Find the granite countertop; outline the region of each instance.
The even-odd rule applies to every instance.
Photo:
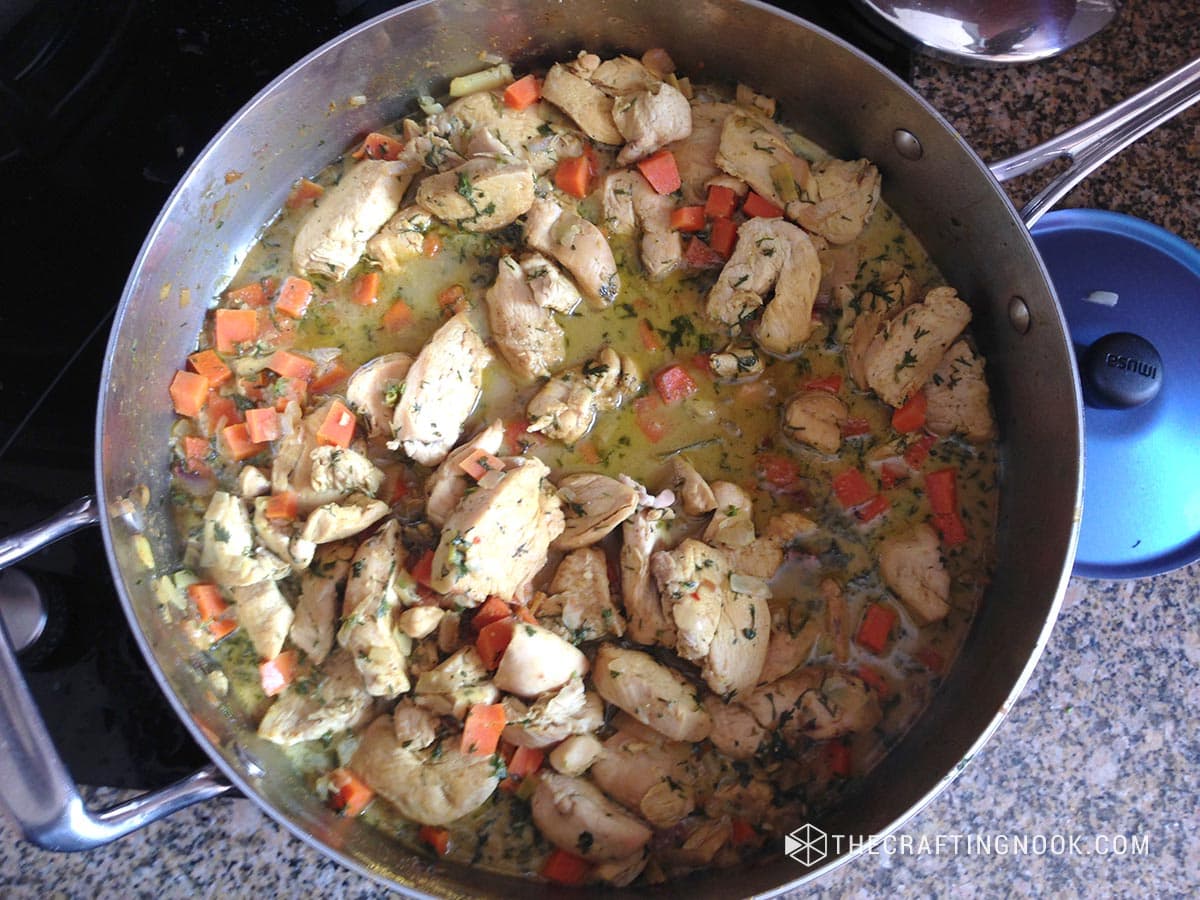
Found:
[[[1200,563],[1170,574],[1133,582],[1072,581],[1053,638],[1018,703],[998,732],[952,785],[898,831],[918,849],[924,836],[931,851],[862,856],[824,878],[811,892],[840,896],[925,895],[1187,896],[1200,887]],[[7,897],[154,897],[314,895],[378,896],[381,889],[293,839],[247,799],[203,803],[106,848],[75,855],[45,853],[23,842],[11,824],[0,816],[0,893]],[[969,69],[921,59],[913,83],[986,160],[1001,159],[1110,106],[1200,54],[1200,6],[1160,0],[1128,0],[1113,25],[1091,42],[1049,62],[1000,69]],[[1110,209],[1147,219],[1200,246],[1200,108],[1195,108],[1133,146],[1070,194],[1064,205]],[[1064,835],[1067,853],[1003,854],[997,837]],[[1009,186],[1019,206],[1042,182],[1036,174]],[[992,836],[992,853],[968,852],[965,835]]]

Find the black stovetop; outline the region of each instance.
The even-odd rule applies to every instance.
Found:
[[[134,258],[157,212],[196,154],[227,119],[276,74],[336,34],[394,5],[380,0],[179,3],[172,0],[40,0],[15,25],[0,13],[0,180],[6,188],[5,297],[0,306],[0,535],[28,526],[93,489],[93,433],[98,379],[112,315]],[[54,617],[46,641],[22,658],[29,683],[68,766],[83,784],[153,788],[188,773],[205,759],[159,691],[135,645],[113,589],[98,531],[82,531],[19,565],[49,594]],[[783,6],[845,37],[907,76],[908,55],[865,25],[840,2],[779,2]]]

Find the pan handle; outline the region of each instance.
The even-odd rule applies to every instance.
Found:
[[[1200,100],[1200,59],[1196,59],[1107,111],[1041,144],[988,166],[998,181],[1004,182],[1042,167],[1060,159],[1067,159],[1071,165],[1057,176],[1022,209],[1021,216],[1027,226],[1031,227],[1075,186],[1098,167],[1147,133]]]
[[[125,802],[97,812],[87,808],[78,789],[57,752],[21,672],[7,631],[0,617],[0,800],[23,830],[27,839],[44,849],[63,851],[85,850],[108,843],[198,801],[214,798],[233,789],[213,765],[207,766],[170,786],[131,798]],[[54,517],[0,541],[0,569],[81,528],[98,523],[100,512],[95,497],[85,497],[69,505]]]

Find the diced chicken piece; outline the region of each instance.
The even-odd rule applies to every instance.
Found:
[[[793,544],[798,540],[815,532],[818,528],[817,524],[801,513],[791,512],[774,516],[769,520],[764,531],[764,536],[779,539],[785,546]]]
[[[553,844],[590,861],[597,862],[627,858],[645,847],[652,835],[651,829],[605,796],[599,789],[586,780],[546,771],[540,776],[531,801],[532,818],[539,830]]]
[[[718,166],[728,174],[748,183],[754,191],[782,209],[793,196],[800,195],[809,187],[811,180],[808,162],[793,152],[784,135],[774,123],[760,115],[740,108],[726,117],[723,122],[719,145],[715,159]]]
[[[405,552],[399,540],[399,524],[392,519],[379,531],[364,541],[355,554],[344,593],[342,624],[337,635],[338,644],[353,654],[355,663],[364,679],[367,692],[374,696],[393,697],[409,690],[410,683],[406,668],[407,658],[411,650],[411,639],[396,629],[394,615],[398,602],[395,586],[395,573],[405,562]]]
[[[753,758],[769,733],[758,722],[747,707],[737,702],[727,703],[719,697],[709,694],[704,701],[704,708],[712,720],[712,730],[710,737],[717,750],[733,760],[744,760]]]
[[[457,737],[443,739],[432,746],[419,751],[407,750],[397,737],[390,716],[379,716],[367,729],[348,766],[374,791],[394,805],[405,818],[424,825],[441,826],[455,821],[479,808],[492,795],[499,783],[499,775],[491,757],[465,755],[459,751]]]
[[[460,312],[445,322],[423,347],[407,373],[392,421],[393,429],[401,447],[414,461],[431,466],[439,464],[458,441],[464,422],[476,406],[481,392],[482,374],[492,357],[465,312]]]
[[[777,538],[763,536],[754,539],[750,543],[740,547],[724,548],[731,568],[732,572],[768,581],[773,578],[783,562],[783,541]]]
[[[239,498],[222,491],[215,491],[204,514],[199,565],[202,571],[214,581],[224,586],[248,586],[264,581],[283,578],[292,571],[290,565],[268,550],[254,547],[253,533],[244,502]]]
[[[835,245],[848,244],[860,235],[869,220],[879,199],[881,179],[877,168],[866,159],[851,161],[828,159],[815,164],[811,170],[811,177],[807,184],[797,181],[800,186],[799,198],[787,203],[787,215],[807,230],[819,235]]]
[[[766,658],[758,679],[760,684],[770,684],[788,675],[805,663],[822,632],[822,625],[818,618],[800,609],[794,603],[787,608],[780,608],[773,611],[770,639]]]
[[[747,781],[740,777],[720,785],[704,803],[704,812],[711,818],[730,816],[754,823],[762,823],[769,813],[774,801],[774,789],[767,781],[757,778]]]
[[[793,741],[802,736],[814,740],[825,740],[870,730],[883,717],[876,698],[860,678],[845,673],[817,668],[801,669],[785,678],[759,689],[744,701],[759,724],[769,731],[777,731],[786,741]]]
[[[826,605],[826,630],[832,640],[834,656],[838,662],[845,663],[849,658],[849,614],[844,594],[840,585],[831,578],[826,578],[821,581],[819,588]]]
[[[799,349],[812,330],[811,314],[820,282],[820,262],[811,239],[799,228],[783,220],[758,217],[748,220],[739,227],[736,247],[708,295],[706,311],[709,317],[731,325],[737,324],[755,312],[764,303],[769,292],[774,288],[774,294],[763,313],[756,335],[758,343],[772,353],[787,354]]]
[[[915,289],[911,278],[906,274],[901,274],[894,280],[880,286],[873,285],[863,292],[854,300],[843,304],[842,318],[839,327],[841,331],[847,370],[856,385],[864,389],[868,387],[866,369],[867,352],[881,325],[890,317],[913,301]]]
[[[697,516],[713,511],[718,506],[714,491],[688,460],[681,456],[677,456],[672,459],[671,468],[671,485],[676,495],[681,499],[684,512],[688,515]]]
[[[534,748],[548,747],[575,735],[589,734],[604,725],[604,704],[597,694],[585,691],[582,678],[572,677],[562,688],[540,695],[533,704],[528,706],[518,698],[509,696],[503,699],[507,722],[502,736],[513,745]]]
[[[661,537],[660,523],[664,521],[664,510],[641,509],[622,524],[622,545],[619,558],[621,573],[622,597],[628,619],[628,635],[632,640],[642,644],[657,644],[673,647],[675,642],[675,624],[664,606],[650,570],[650,561]]]
[[[291,606],[274,581],[263,581],[249,586],[229,586],[229,593],[235,604],[238,622],[250,638],[261,659],[271,660],[281,652],[294,618]]]
[[[436,631],[445,612],[441,607],[420,605],[406,609],[398,618],[397,623],[400,630],[414,640],[421,640]]]
[[[620,281],[612,251],[602,232],[593,224],[576,213],[565,209],[551,199],[536,199],[526,215],[526,240],[529,245],[555,259],[572,274],[580,290],[593,306],[602,308],[611,305],[617,298],[620,288]]]
[[[269,478],[258,467],[251,465],[246,465],[238,475],[238,494],[244,499],[252,499],[271,493],[271,486]]]
[[[583,775],[604,752],[604,747],[600,740],[592,734],[576,734],[565,739],[549,753],[549,762],[554,769],[564,775],[575,776]]]
[[[655,828],[667,828],[678,823],[695,809],[695,801],[691,766],[692,745],[682,742],[658,740],[648,741],[620,730],[604,742],[604,754],[591,766],[591,779],[608,795],[630,809],[638,811]]]
[[[284,413],[284,436],[278,443],[276,455],[272,464],[272,490],[276,493],[291,491],[297,495],[297,507],[300,515],[304,516],[322,505],[339,502],[345,499],[345,492],[339,489],[317,490],[312,483],[312,470],[315,450],[321,445],[317,435],[334,402],[330,400],[316,407],[301,419],[299,404],[289,403]]]
[[[495,685],[502,690],[526,698],[556,690],[576,676],[582,676],[588,672],[588,659],[574,646],[559,636],[543,628],[519,621],[514,627],[512,638],[502,657],[494,678]]]
[[[940,363],[945,352],[971,320],[971,310],[957,295],[953,288],[941,287],[931,290],[921,302],[908,307],[884,324],[871,342],[865,355],[865,372],[867,383],[883,401],[898,408],[927,382]]]
[[[674,155],[681,180],[681,188],[684,204],[702,204],[707,200],[707,186],[723,175],[721,168],[717,165],[716,158],[725,121],[729,115],[739,109],[733,104],[722,102],[708,102],[697,99],[691,102],[692,133],[686,139],[672,143],[667,147]],[[737,183],[743,186],[740,193],[745,193],[745,183],[738,178]]]
[[[457,167],[465,162],[465,157],[455,149],[454,145],[443,136],[432,132],[422,133],[418,126],[412,125],[416,132],[406,141],[398,159],[407,171],[419,172],[424,168],[440,173]],[[406,133],[411,121],[405,120]]]
[[[670,217],[676,205],[671,195],[659,195],[639,172],[629,170],[612,173],[605,178],[602,195],[604,222],[611,232],[618,234],[632,234],[641,229],[641,258],[647,274],[652,280],[660,280],[680,266],[683,260],[683,244],[680,232],[670,226]]]
[[[563,530],[561,503],[546,478],[550,470],[540,460],[529,458],[516,461],[492,487],[480,487],[466,495],[446,521],[434,556],[430,586],[438,592],[457,594],[464,605],[477,605],[493,594],[509,600],[545,563],[550,544]]]
[[[362,494],[353,494],[343,503],[329,503],[315,509],[308,515],[300,532],[300,538],[315,544],[322,544],[345,539],[356,535],[388,514],[391,509],[386,502],[374,499]]]
[[[439,715],[450,715],[462,720],[471,706],[478,703],[489,704],[497,702],[500,696],[499,691],[490,679],[489,672],[473,646],[468,645],[458,649],[439,665],[419,676],[414,691],[416,702]]]
[[[752,690],[757,684],[767,656],[770,634],[771,613],[765,597],[734,591],[726,598],[721,610],[716,630],[702,667],[702,676],[712,691],[722,697],[740,696]]]
[[[301,590],[289,636],[293,644],[302,649],[313,663],[319,665],[326,659],[332,647],[339,595],[348,575],[354,551],[354,545],[347,543],[324,545],[317,554],[315,564],[301,575]]]
[[[736,88],[735,98],[738,105],[755,109],[769,119],[774,117],[776,109],[776,101],[772,98],[765,95],[759,94],[747,85],[739,83]]]
[[[564,506],[564,529],[553,545],[555,549],[570,550],[591,545],[601,540],[630,516],[638,506],[638,495],[635,489],[613,478],[595,473],[575,473],[563,477],[556,487]]]
[[[437,218],[469,232],[488,232],[504,227],[526,213],[534,200],[534,172],[528,164],[520,162],[505,162],[489,157],[474,157],[455,169],[426,177],[417,188],[416,200],[421,207]]]
[[[405,377],[413,363],[413,357],[404,352],[396,352],[377,357],[360,366],[350,377],[346,390],[347,403],[358,416],[369,438],[390,434],[390,425]]]
[[[756,348],[746,343],[731,344],[722,351],[712,354],[709,359],[709,368],[717,377],[734,379],[754,377],[762,373],[765,367],[761,352]]]
[[[646,180],[637,172],[632,170],[621,170],[609,174],[603,181],[601,197],[601,203],[603,214],[603,223],[610,233],[623,235],[634,234],[637,229],[637,217],[633,200],[635,187]]]
[[[552,369],[563,361],[566,344],[564,332],[551,312],[536,302],[522,268],[512,256],[504,255],[499,261],[496,279],[485,295],[492,336],[505,360],[519,377],[528,379],[550,375]]]
[[[634,395],[640,386],[640,378],[630,372],[627,362],[606,346],[591,361],[556,373],[530,401],[527,407],[527,414],[530,420],[529,431],[539,431],[551,438],[572,445],[585,435],[592,425],[598,410],[608,410],[617,407],[625,397]]]
[[[890,536],[881,541],[878,549],[880,571],[886,585],[899,597],[918,624],[923,626],[943,618],[949,613],[950,577],[944,566],[937,532],[927,524],[919,524],[906,533]]]
[[[677,672],[661,664],[648,654],[640,651],[622,649],[610,644],[602,644],[595,658],[592,675],[593,684],[601,697],[666,737],[678,741],[696,742],[708,737],[712,729],[712,720],[700,703],[694,688]]]
[[[542,86],[542,98],[562,110],[592,139],[604,144],[617,145],[623,143],[623,138],[613,119],[613,100],[600,88],[590,82],[586,74],[581,74],[578,66],[556,63],[548,70]]]
[[[452,143],[465,155],[479,151],[483,133],[494,143],[503,148],[503,152],[494,155],[506,155],[528,163],[538,175],[551,170],[560,159],[581,155],[583,145],[581,137],[560,113],[551,104],[538,102],[522,110],[515,110],[503,103],[498,92],[479,92],[459,99],[431,119],[431,126],[449,137]]]
[[[318,670],[286,687],[265,714],[258,728],[258,736],[282,746],[290,746],[357,727],[365,721],[372,709],[373,699],[364,689],[361,677],[350,655],[339,649],[331,655]]]
[[[571,280],[565,276],[557,266],[540,253],[530,252],[521,257],[520,265],[535,302],[543,308],[563,313],[571,313],[583,299],[579,291]]]
[[[326,190],[321,199],[306,216],[296,233],[292,250],[293,267],[301,274],[321,276],[341,280],[363,255],[368,242],[398,210],[412,176],[403,175],[404,163],[378,160],[363,160],[352,165],[337,184]]]
[[[784,416],[783,428],[786,434],[794,440],[808,445],[826,454],[836,454],[842,443],[841,429],[850,412],[840,397],[823,390],[806,390],[788,402]]]
[[[648,89],[662,83],[662,78],[650,70],[643,62],[626,55],[622,55],[603,61],[588,74],[589,80],[613,96],[621,95]]]
[[[318,491],[335,491],[341,493],[359,492],[374,496],[384,478],[383,472],[373,465],[368,458],[352,449],[326,445],[314,449],[311,454],[311,467],[310,480],[313,488]]]
[[[715,502],[713,515],[703,534],[703,541],[725,548],[735,548],[748,546],[755,538],[755,532],[751,497],[739,486],[727,481],[718,481],[711,484]]]
[[[604,551],[590,547],[575,550],[563,558],[549,587],[550,594],[538,614],[559,614],[565,626],[576,640],[583,641],[595,640],[609,634],[619,637],[625,632],[625,619],[614,604],[607,573],[607,563]]]
[[[292,522],[269,519],[266,514],[268,498],[259,497],[254,500],[254,509],[253,524],[256,538],[265,549],[286,562],[298,573],[306,569],[311,562],[316,549],[316,544],[297,535],[295,526]]]
[[[619,165],[629,165],[655,152],[670,142],[686,139],[692,132],[691,108],[687,99],[676,87],[664,82],[658,82],[628,93],[623,93],[614,100],[611,114],[616,127],[626,142],[616,158]]]
[[[440,528],[454,511],[469,487],[474,483],[459,465],[478,449],[493,455],[499,454],[504,436],[504,423],[500,420],[495,420],[484,430],[453,450],[425,482],[426,498],[425,515],[429,522]]]
[[[393,730],[396,738],[402,748],[413,751],[423,749],[432,745],[437,739],[438,722],[433,713],[417,704],[411,697],[405,697],[399,701],[392,714]]]
[[[413,205],[404,208],[395,213],[377,234],[368,241],[365,250],[367,257],[379,266],[384,272],[393,273],[400,271],[406,263],[422,255],[425,244],[425,237],[433,223],[432,217],[419,206]]]
[[[948,349],[924,389],[927,401],[926,426],[931,432],[941,435],[960,434],[974,444],[986,443],[996,436],[995,424],[991,413],[989,389],[984,374],[984,362],[965,341],[959,340]]]
[[[676,650],[683,659],[698,661],[707,655],[718,625],[723,604],[730,593],[728,560],[721,551],[693,539],[686,539],[674,550],[655,552],[651,559],[651,568],[665,607],[669,607],[676,631]]]

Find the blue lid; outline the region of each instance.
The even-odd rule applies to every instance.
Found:
[[[1085,475],[1083,517],[1074,573],[1083,577],[1117,579],[1144,577],[1168,571],[1200,559],[1200,249],[1155,225],[1120,213],[1071,208],[1049,213],[1031,230],[1064,310],[1084,381]]]

